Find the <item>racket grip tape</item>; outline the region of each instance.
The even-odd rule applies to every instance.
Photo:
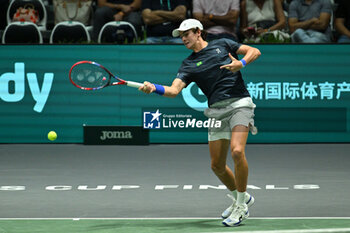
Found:
[[[155,86],[156,90],[154,92],[160,95],[164,95],[165,91],[165,90],[164,86],[157,84],[152,84]]]
[[[127,84],[126,85],[130,87],[138,88],[144,85],[141,83],[131,81],[127,81]]]

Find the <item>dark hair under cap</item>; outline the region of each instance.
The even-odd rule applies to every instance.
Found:
[[[201,36],[203,40],[206,40],[207,34],[208,34],[206,30],[201,30]],[[198,30],[200,30],[198,27],[197,28],[193,28],[192,30],[195,34]]]

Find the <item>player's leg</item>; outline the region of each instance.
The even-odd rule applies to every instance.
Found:
[[[245,156],[245,149],[249,131],[248,127],[241,125],[236,125],[232,130],[232,134],[230,146],[231,151],[231,155],[233,159],[234,163],[235,172],[237,189],[238,192],[246,192],[247,183],[248,179],[248,163]]]
[[[213,141],[209,141],[209,148],[211,159],[211,168],[215,174],[220,180],[232,193],[232,195],[228,195],[232,200],[232,204],[222,212],[221,217],[224,219],[231,215],[235,205],[236,201],[236,196],[237,190],[236,192],[235,178],[231,169],[226,165],[226,161],[230,142],[228,139],[220,139]]]
[[[218,139],[213,141],[209,140],[209,148],[211,159],[211,168],[215,174],[220,180],[232,193],[232,195],[228,195],[232,200],[232,204],[222,212],[221,217],[225,219],[230,216],[235,207],[237,195],[236,184],[235,177],[231,169],[227,166],[226,162],[228,151],[230,144],[229,139]],[[254,198],[247,193],[246,196],[245,201],[248,206],[251,206],[254,202]],[[210,134],[209,138],[214,139],[217,135],[215,134]],[[221,137],[224,134],[220,134]]]
[[[232,198],[232,204],[226,209],[222,212],[221,217],[225,219],[232,213],[236,200],[236,196],[237,190],[236,192],[235,178],[232,170],[228,167],[226,163],[228,152],[230,145],[231,131],[229,122],[226,120],[221,120],[221,128],[209,128],[208,134],[209,148],[211,159],[211,167],[214,173],[227,188],[233,194],[228,196]]]
[[[252,126],[251,131],[255,133],[256,129],[254,126],[254,105],[252,102],[250,107],[231,108],[220,106],[215,106],[224,108],[208,108],[205,113],[207,117],[210,117],[220,119],[222,125],[218,128],[209,128],[208,135],[209,146],[211,158],[211,165],[212,169],[217,176],[226,186],[232,193],[232,204],[221,214],[224,219],[232,215],[234,209],[236,208],[237,188],[236,178],[231,169],[226,164],[228,148],[231,147],[231,153],[235,162],[235,173],[241,177],[240,186],[242,187],[238,190],[246,191],[248,170],[247,161],[246,162],[244,151],[246,142],[248,135],[248,126]],[[245,206],[251,206],[254,202],[254,198],[246,192],[244,192],[245,196],[243,199]],[[240,126],[246,126],[242,132]]]
[[[223,224],[227,226],[236,226],[241,224],[241,222],[249,216],[247,201],[250,195],[246,193],[247,184],[248,176],[248,164],[245,155],[245,150],[246,142],[248,137],[249,129],[247,126],[241,125],[236,125],[232,130],[231,142],[230,144],[231,154],[234,161],[235,172],[237,191],[237,199],[233,210],[230,216],[223,221]]]
[[[226,160],[230,141],[226,139],[221,139],[213,141],[209,141],[209,148],[211,159],[211,168],[215,174],[226,187],[231,191],[232,191],[236,189],[235,180],[232,170],[226,165]]]

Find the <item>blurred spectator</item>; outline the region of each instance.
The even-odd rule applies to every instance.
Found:
[[[289,10],[289,18],[288,22],[292,40],[292,42],[303,43],[326,43],[331,42],[332,34],[330,25],[330,21],[332,12],[332,6],[330,0],[294,0],[290,3]]]
[[[85,1],[77,0],[69,0],[71,1],[63,0],[53,0],[54,22],[55,26],[56,25],[62,22],[69,21],[74,21],[79,22],[85,25],[90,25],[91,21],[92,11],[92,0],[83,0]]]
[[[140,9],[142,0],[98,0],[98,7],[94,13],[93,28],[93,40],[97,41],[99,33],[102,27],[107,23],[111,21],[125,21],[131,23],[135,28],[139,36],[141,33],[142,21],[141,14],[138,10]]]
[[[143,20],[146,25],[146,30],[147,36],[146,43],[182,43],[181,38],[176,38],[172,37],[172,31],[179,27],[180,23],[186,18],[186,14],[187,8],[186,0],[143,0],[142,5],[142,16]]]
[[[204,28],[207,32],[207,40],[209,41],[220,38],[228,38],[237,41],[236,28],[237,22],[239,15],[239,8],[240,0],[193,0],[193,17],[199,20],[203,24]]]
[[[0,30],[4,30],[7,24],[7,18],[6,16],[9,3],[9,0],[0,0]]]
[[[284,11],[288,12],[289,6],[292,0],[281,0],[281,1]]]
[[[350,1],[348,0],[340,0],[338,3],[338,7],[335,14],[335,28],[337,32],[338,33],[339,33],[338,43],[350,43]]]
[[[286,18],[284,14],[281,0],[241,0],[241,31],[245,38],[249,39],[256,38],[263,35],[263,34],[278,30],[283,30],[286,26]],[[285,36],[289,37],[288,35]]]

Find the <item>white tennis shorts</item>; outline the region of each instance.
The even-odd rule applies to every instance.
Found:
[[[226,100],[220,101],[214,104],[205,110],[204,114],[209,118],[221,121],[221,127],[208,127],[208,141],[213,141],[221,139],[225,139],[230,140],[231,138],[232,130],[235,126],[240,125],[247,126],[253,135],[257,134],[257,129],[254,124],[254,110],[256,106],[250,97],[246,97],[242,98],[233,98]]]

